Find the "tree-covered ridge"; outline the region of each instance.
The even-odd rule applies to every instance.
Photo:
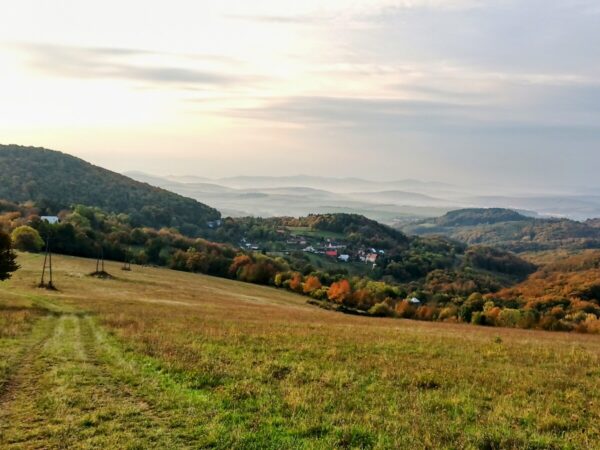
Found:
[[[467,208],[463,209],[450,211],[444,215],[434,220],[435,224],[442,227],[471,226],[477,225],[526,220],[527,217],[513,210],[502,208]]]
[[[524,217],[514,211],[514,215],[499,213],[495,217],[514,218],[509,220],[488,223],[482,222],[474,225],[461,214],[463,210],[459,210],[457,216],[450,213],[439,218],[426,220],[400,225],[400,229],[406,233],[424,236],[429,235],[443,235],[470,245],[487,245],[501,248],[519,253],[524,252],[563,249],[577,250],[593,248],[600,248],[600,230],[595,219],[584,222],[561,218],[551,218],[545,219]],[[452,217],[464,217],[460,220],[446,220],[448,215]],[[441,223],[448,224],[442,227]]]
[[[16,202],[33,201],[44,213],[56,214],[63,209],[67,209],[77,204],[93,205],[108,212],[127,214],[135,226],[174,227],[189,235],[197,235],[207,222],[220,218],[220,212],[196,201],[147,184],[135,181],[127,177],[93,165],[75,157],[63,153],[42,148],[25,147],[13,145],[0,145],[0,198]]]

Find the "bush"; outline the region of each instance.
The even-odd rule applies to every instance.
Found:
[[[42,250],[44,243],[38,231],[31,227],[26,225],[15,228],[11,234],[11,238],[14,248],[22,251],[31,252],[38,252]]]
[[[390,317],[394,315],[393,311],[391,310],[387,304],[382,302],[383,303],[380,303],[376,304],[369,309],[369,314],[374,316],[381,317]]]
[[[498,322],[501,326],[510,327],[517,327],[521,321],[521,313],[519,310],[510,308],[504,308],[498,316]]]
[[[396,305],[395,310],[396,313],[398,317],[405,318],[410,318],[414,317],[416,309],[413,305],[410,304],[407,300],[403,300]]]

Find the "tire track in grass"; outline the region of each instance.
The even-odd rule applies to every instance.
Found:
[[[4,410],[4,405],[14,397],[16,391],[22,382],[24,378],[23,374],[35,359],[36,355],[40,352],[42,347],[52,334],[57,323],[57,318],[54,316],[47,316],[38,320],[26,341],[22,347],[8,362],[9,370],[4,380],[0,380],[0,419]],[[0,420],[0,431],[1,432],[4,421]]]
[[[16,382],[11,395],[2,406],[0,433],[0,448],[172,448],[176,447],[163,425],[145,402],[131,396],[122,389],[123,385],[111,377],[105,362],[98,358],[95,339],[89,321],[85,316],[74,314],[64,314],[56,319],[51,333],[35,351],[31,351],[15,376]]]
[[[115,382],[121,385],[123,391],[147,404],[157,420],[170,432],[172,440],[177,443],[176,448],[200,448],[213,447],[219,439],[219,428],[210,428],[209,423],[216,417],[214,400],[206,391],[192,387],[184,380],[165,370],[152,358],[124,351],[120,343],[88,317],[87,320],[89,329],[92,334],[99,356]]]

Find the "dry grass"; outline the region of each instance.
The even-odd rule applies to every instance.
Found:
[[[85,447],[98,446],[176,448],[569,448],[600,449],[600,337],[593,336],[349,316],[308,306],[303,297],[269,288],[160,269],[134,267],[132,272],[122,272],[117,264],[106,265],[115,280],[100,280],[86,276],[94,262],[76,258],[56,257],[58,292],[44,292],[34,288],[38,257],[24,254],[19,261],[23,268],[12,280],[0,285],[0,302],[10,301],[56,313],[28,334],[45,342],[27,366],[15,371],[23,393],[0,403],[0,413],[12,419],[12,425],[1,427],[0,442],[17,447],[59,447],[62,441]],[[28,329],[24,326],[12,339],[24,348]],[[91,396],[98,400],[99,412],[85,399]],[[78,402],[68,402],[68,394],[76,395]],[[78,373],[78,381],[64,374]],[[57,376],[37,377],[49,371]]]

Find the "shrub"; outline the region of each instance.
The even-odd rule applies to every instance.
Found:
[[[371,315],[379,317],[390,317],[394,315],[392,309],[390,309],[388,305],[382,302],[383,303],[378,303],[371,307],[368,312]]]
[[[506,308],[499,313],[497,320],[499,325],[507,327],[517,327],[521,321],[521,313],[518,309]]]
[[[413,305],[410,304],[407,300],[403,300],[396,305],[395,310],[397,316],[403,318],[410,318],[414,317],[416,309]]]
[[[457,317],[458,313],[458,308],[454,306],[450,306],[443,308],[440,312],[438,319],[442,321],[445,321],[450,319],[454,319]]]
[[[438,311],[437,308],[426,305],[418,307],[415,313],[415,318],[420,320],[431,321],[436,319],[438,315]]]

